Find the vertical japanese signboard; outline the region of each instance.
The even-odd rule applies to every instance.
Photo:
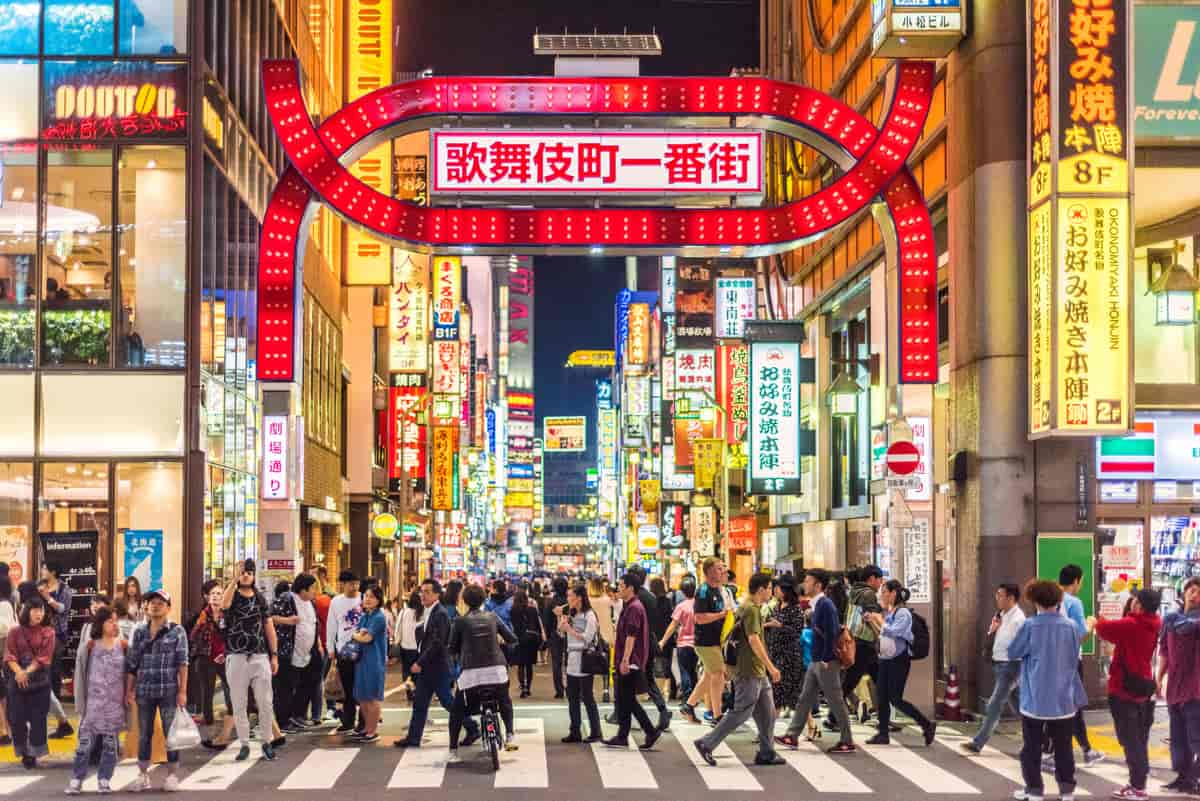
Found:
[[[714,302],[712,268],[706,264],[681,260],[676,266],[675,329],[675,339],[673,346],[679,348],[711,348],[714,331]]]
[[[389,450],[389,482],[393,491],[398,491],[404,478],[424,478],[426,471],[426,427],[419,424],[418,413],[424,403],[427,391],[424,373],[394,373],[391,378],[391,386],[389,390],[390,425]]]
[[[393,273],[389,307],[389,342],[388,359],[390,372],[423,372],[427,369],[428,357],[428,256],[398,249],[393,252]]]
[[[715,336],[720,339],[741,339],[744,335],[745,321],[755,319],[756,299],[755,279],[751,277],[718,277],[715,282],[716,305]]]
[[[439,256],[434,258],[433,297],[434,329],[434,339],[439,341],[448,340],[457,340],[459,336],[459,314],[462,296],[461,278],[462,266],[460,257]]]
[[[290,496],[290,479],[288,441],[288,417],[284,415],[263,415],[263,446],[261,492],[263,500],[287,500]]]
[[[731,443],[743,440],[749,423],[749,347],[744,343],[718,345],[717,350],[716,399],[719,406],[726,410],[726,425],[725,440]]]
[[[750,388],[749,481],[751,494],[799,494],[801,481],[799,451],[800,423],[799,374],[800,344],[796,342],[752,342],[750,348]]]
[[[392,83],[393,63],[393,8],[391,3],[374,0],[348,0],[346,12],[347,24],[346,69],[346,101],[350,102]],[[391,248],[376,237],[355,226],[346,225],[344,229],[345,245],[345,284],[350,285],[388,285],[392,279]],[[390,141],[376,147],[349,167],[350,174],[387,196],[392,188],[392,145]]]
[[[1029,6],[1028,85],[1028,190],[1029,408],[1031,436],[1090,435],[1125,431],[1131,424],[1131,276],[1130,197],[1132,192],[1130,86],[1131,0],[1033,0]]]
[[[649,305],[644,303],[632,303],[629,307],[629,318],[628,339],[626,345],[625,362],[631,366],[644,366],[648,363],[650,347],[650,327],[651,317]]]
[[[433,426],[431,508],[436,511],[449,511],[455,508],[457,473],[457,457],[459,437],[458,426]]]

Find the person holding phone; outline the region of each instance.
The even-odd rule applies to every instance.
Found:
[[[995,731],[1005,707],[1009,702],[1018,685],[1020,677],[1020,661],[1009,658],[1009,647],[1018,632],[1025,623],[1026,617],[1019,604],[1021,589],[1015,583],[1001,583],[995,593],[996,611],[988,628],[988,637],[992,639],[991,655],[994,677],[993,691],[986,704],[983,720],[974,738],[963,743],[961,747],[966,751],[977,754],[981,752]]]
[[[275,760],[275,754],[272,740],[274,727],[272,678],[279,670],[277,637],[268,604],[255,585],[256,566],[253,559],[247,559],[238,578],[226,587],[221,604],[225,629],[226,657],[225,662],[240,748],[236,761],[243,761],[249,758],[250,727],[248,713],[248,694],[252,688],[258,711],[260,741],[264,759]]]

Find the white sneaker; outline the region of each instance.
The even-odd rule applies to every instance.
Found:
[[[108,794],[112,793],[112,789],[109,780],[98,780],[98,794]]]
[[[71,779],[64,791],[66,795],[79,795],[82,791],[82,781],[77,779]]]
[[[515,735],[511,733],[507,736],[505,743],[505,751],[516,751],[520,748],[515,739]]]
[[[462,762],[460,757],[457,748],[449,751],[446,761],[447,764],[456,764]]]
[[[1097,750],[1093,749],[1085,753],[1083,759],[1085,766],[1090,767],[1094,766],[1105,759],[1105,754]]]
[[[178,792],[180,783],[178,777],[173,773],[168,775],[164,783],[163,788],[163,792]]]
[[[138,777],[128,789],[132,792],[136,793],[150,791],[152,787],[149,775],[145,772],[140,772]]]
[[[1017,801],[1044,801],[1044,796],[1026,792],[1024,789],[1013,792],[1013,798]]]

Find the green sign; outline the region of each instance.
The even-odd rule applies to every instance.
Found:
[[[1083,603],[1085,617],[1095,615],[1095,591],[1094,542],[1092,533],[1039,534],[1037,538],[1037,578],[1057,582],[1060,569],[1069,564],[1079,565],[1083,570],[1082,585],[1078,596]],[[1095,635],[1090,635],[1083,641],[1083,653],[1089,655],[1095,652]]]
[[[1200,138],[1200,5],[1147,4],[1135,6],[1135,136],[1136,140],[1157,139],[1185,139]]]

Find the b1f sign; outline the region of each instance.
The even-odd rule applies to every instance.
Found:
[[[545,193],[614,194],[761,194],[763,187],[763,133],[751,131],[475,131],[434,130],[432,134],[433,192],[443,194]]]

